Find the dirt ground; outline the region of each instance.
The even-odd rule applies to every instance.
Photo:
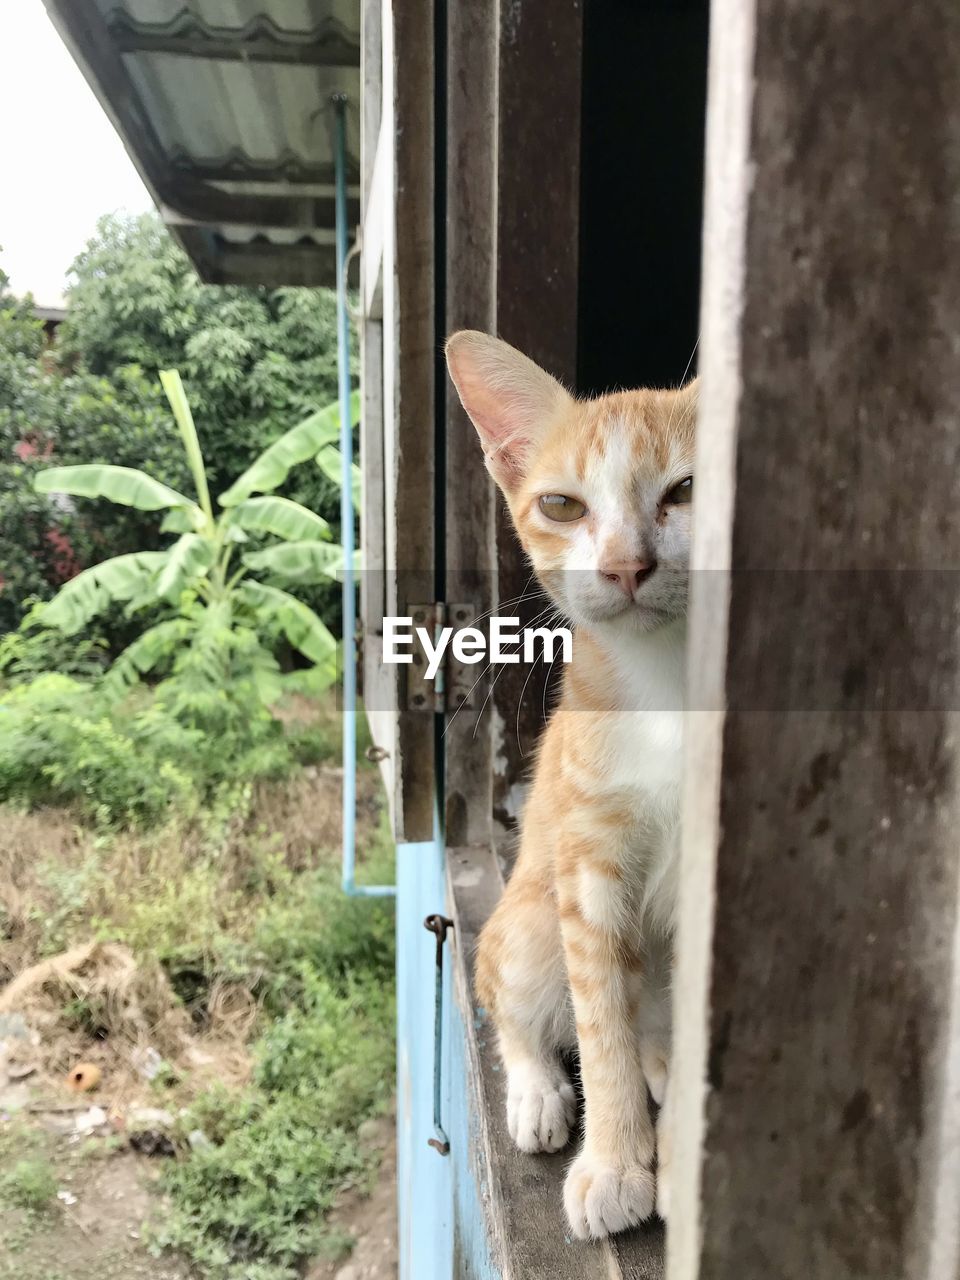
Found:
[[[111,1139],[97,1136],[76,1140],[31,1130],[31,1152],[48,1158],[56,1173],[59,1197],[49,1208],[38,1211],[4,1206],[0,1218],[0,1280],[202,1280],[198,1273],[168,1253],[157,1259],[148,1252],[141,1235],[146,1217],[162,1212],[162,1202],[152,1187],[161,1169],[162,1159],[138,1155],[127,1148],[117,1148]],[[370,1197],[347,1193],[331,1216],[331,1224],[353,1237],[356,1243],[349,1258],[335,1263],[324,1261],[305,1267],[306,1280],[395,1280],[397,1273],[396,1201],[396,1161],[393,1120],[386,1116],[370,1135],[371,1143],[385,1148],[379,1176]],[[13,1143],[6,1143],[0,1173],[16,1159]],[[0,1117],[0,1137],[9,1125],[23,1122]]]
[[[142,1224],[155,1203],[149,1186],[158,1173],[156,1164],[127,1150],[95,1155],[90,1148],[104,1139],[88,1138],[84,1147],[68,1148],[62,1139],[50,1139],[46,1151],[55,1169],[60,1190],[55,1205],[40,1211],[4,1206],[0,1236],[0,1277],[4,1280],[136,1280],[188,1280],[190,1269],[174,1260],[153,1258],[141,1240]]]

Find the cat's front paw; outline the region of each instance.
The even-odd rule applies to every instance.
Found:
[[[542,1068],[538,1065],[512,1069],[509,1074],[507,1103],[508,1129],[513,1140],[521,1151],[531,1154],[560,1151],[568,1142],[576,1117],[576,1097],[572,1085],[560,1069],[553,1071]]]
[[[572,1233],[580,1239],[598,1239],[624,1230],[649,1218],[653,1212],[655,1196],[655,1179],[651,1168],[643,1163],[619,1164],[582,1153],[569,1169],[564,1188],[564,1205]]]

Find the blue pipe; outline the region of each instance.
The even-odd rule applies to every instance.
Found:
[[[370,897],[396,896],[396,887],[392,885],[356,885],[355,880],[356,836],[356,735],[357,699],[355,650],[356,602],[354,567],[354,513],[352,493],[353,447],[350,374],[350,337],[347,294],[346,113],[346,96],[339,93],[333,97],[335,116],[335,182],[338,369],[338,385],[340,410],[341,492],[340,496],[341,538],[344,554],[342,589],[343,678],[342,749],[343,787],[342,844],[342,889],[347,895]]]

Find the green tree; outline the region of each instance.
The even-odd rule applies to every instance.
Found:
[[[293,422],[332,403],[337,394],[335,297],[330,290],[297,288],[261,289],[201,284],[189,260],[155,214],[133,216],[108,215],[100,220],[96,234],[73,264],[68,316],[57,337],[62,359],[94,374],[113,376],[119,367],[133,363],[149,376],[171,367],[178,368],[190,389],[191,402],[203,427],[212,488],[224,487]],[[336,523],[337,488],[315,467],[291,476],[286,494]]]
[[[32,474],[47,458],[63,465],[105,463],[136,467],[177,490],[188,481],[186,463],[155,375],[164,367],[182,370],[201,421],[211,489],[222,489],[295,421],[328,405],[336,396],[335,301],[331,291],[289,288],[274,291],[202,285],[188,259],[155,214],[136,217],[106,216],[73,266],[68,315],[53,349],[47,349],[41,324],[33,319],[31,301],[13,299],[0,275],[0,633],[17,625],[29,597],[47,599],[69,573],[109,555],[159,548],[157,524],[139,510],[98,501],[76,510],[34,492]],[[297,468],[282,484],[281,494],[323,516],[339,539],[339,492],[323,459],[315,466]],[[340,613],[335,586],[328,584],[309,588],[305,598],[335,626]],[[130,638],[115,613],[104,625],[115,650]]]
[[[110,459],[121,465],[136,464],[153,476],[175,486],[184,483],[189,475],[171,418],[156,381],[149,381],[136,365],[119,368],[110,379],[82,370],[62,372],[44,334],[42,323],[34,318],[32,298],[17,299],[10,293],[6,276],[0,271],[0,634],[16,626],[30,598],[46,599],[79,568],[104,555],[156,545],[156,529],[138,512],[99,502],[81,513],[63,501],[52,501],[34,490],[33,475],[53,458],[67,465]]]
[[[66,513],[61,518],[50,501],[34,492],[32,478],[46,447],[47,426],[57,415],[57,395],[42,367],[44,336],[42,323],[34,318],[32,299],[18,300],[9,290],[7,276],[0,269],[0,632],[8,630],[20,619],[23,601],[30,596],[49,596],[55,582],[68,576],[74,565],[64,553],[64,543],[50,540],[50,531],[70,522]],[[37,431],[31,430],[34,423],[45,424]]]

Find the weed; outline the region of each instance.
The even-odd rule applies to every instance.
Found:
[[[17,972],[40,957],[99,937],[97,959],[67,984],[38,992],[51,1033],[42,1050],[45,1069],[57,1072],[96,1043],[93,1059],[109,1064],[116,1093],[147,1089],[130,1055],[132,1045],[151,1044],[165,1059],[149,1090],[159,1104],[175,1111],[187,1103],[181,1137],[201,1129],[210,1145],[183,1146],[164,1172],[165,1207],[151,1231],[154,1248],[177,1247],[208,1280],[290,1280],[302,1259],[316,1252],[335,1257],[348,1243],[326,1223],[340,1189],[370,1183],[377,1157],[357,1136],[364,1120],[388,1108],[393,1082],[393,910],[390,901],[347,899],[340,890],[334,850],[339,826],[339,773],[320,765],[277,783],[229,779],[214,789],[204,807],[152,828],[80,827],[62,814],[8,813],[0,828],[0,890],[7,936],[0,974]],[[375,770],[360,775],[360,876],[376,882],[392,879],[392,849],[385,818],[376,827]],[[45,1152],[16,1140],[0,1125],[0,1164],[39,1160]],[[332,743],[337,716],[323,709],[314,741]],[[289,739],[309,720],[302,703],[282,728]],[[149,770],[152,758],[143,753],[136,768]]]
[[[250,1086],[238,1093],[215,1087],[197,1099],[185,1123],[203,1131],[212,1145],[192,1153],[167,1173],[163,1184],[173,1207],[153,1229],[154,1245],[179,1248],[212,1277],[240,1280],[256,1274],[266,1280],[289,1280],[299,1259],[324,1245],[344,1245],[327,1238],[323,1219],[343,1186],[367,1184],[376,1159],[357,1139],[362,1120],[385,1109],[391,1096],[393,1051],[392,912],[385,904],[344,899],[327,872],[300,899],[297,911],[291,899],[267,912],[255,934],[255,954],[264,971],[270,1007],[277,1015],[254,1044],[254,1073]]]
[[[15,1206],[34,1211],[39,1211],[50,1206],[56,1197],[58,1185],[50,1160],[40,1157],[26,1157],[17,1161],[9,1171],[0,1176],[0,1196]]]

